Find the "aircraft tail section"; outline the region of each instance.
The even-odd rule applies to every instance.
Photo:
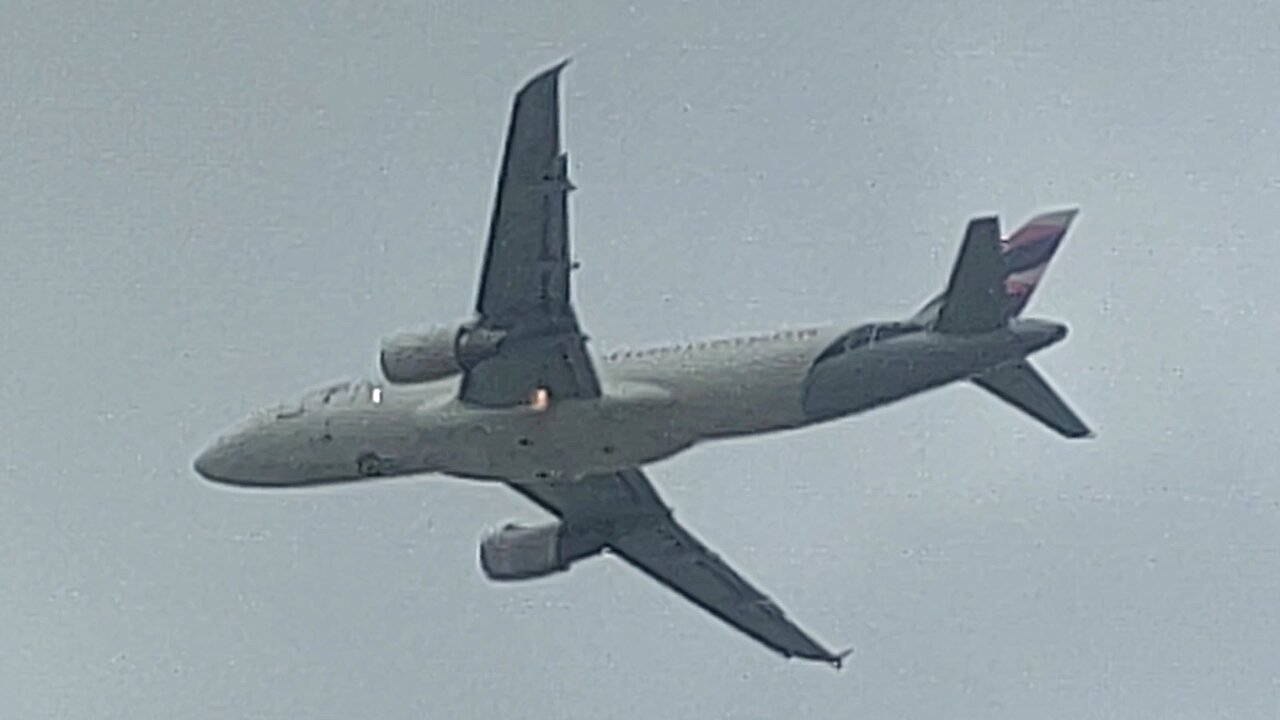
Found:
[[[959,256],[954,265],[944,300],[939,310],[934,329],[940,332],[962,334],[986,332],[997,329],[1006,322],[1005,309],[1008,303],[1003,290],[1003,282],[1006,270],[1001,253],[999,223],[995,216],[973,219],[967,229]]]
[[[1029,361],[1025,359],[998,367],[974,378],[974,383],[1029,415],[1056,432],[1068,438],[1090,438],[1094,434],[1039,373]]]
[[[1015,317],[1022,312],[1065,236],[1078,211],[1074,208],[1040,215],[1029,221],[1002,242],[1002,255],[1007,269],[1003,283],[1004,294],[1008,298],[1007,317]]]
[[[1078,211],[1068,209],[1042,214],[1031,219],[1007,238],[1001,239],[998,220],[994,217],[978,218],[970,222],[947,289],[922,310],[918,317],[921,321],[933,314],[932,325],[936,331],[962,334],[984,332],[997,329],[1024,310],[1066,234]]]

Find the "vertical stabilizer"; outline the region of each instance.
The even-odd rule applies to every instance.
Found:
[[[1029,221],[1002,242],[1002,253],[1006,267],[1004,282],[1004,292],[1008,299],[1007,317],[1015,317],[1021,313],[1044,274],[1068,230],[1078,211],[1074,208],[1040,215]]]
[[[1006,238],[1000,240],[998,221],[993,217],[976,219],[970,222],[947,289],[929,301],[913,318],[913,322],[944,332],[963,333],[983,332],[997,328],[1024,311],[1078,212],[1075,208],[1041,214],[1031,219]]]
[[[969,223],[959,255],[954,265],[949,283],[933,329],[939,332],[962,334],[989,332],[1002,326],[1008,317],[1005,313],[1008,303],[1003,284],[1007,273],[1001,250],[999,223],[996,217],[976,218]]]

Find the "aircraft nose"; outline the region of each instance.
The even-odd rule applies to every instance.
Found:
[[[254,416],[227,430],[197,456],[193,462],[194,471],[207,480],[223,484],[240,485],[254,485],[260,482],[263,468],[258,467],[263,448],[260,417]]]
[[[220,484],[244,487],[280,487],[306,482],[324,474],[329,469],[316,461],[314,448],[298,449],[310,430],[304,425],[289,425],[283,428],[279,427],[273,415],[258,413],[228,430],[198,455],[193,462],[193,470],[204,479]],[[294,423],[298,418],[290,417],[283,422]]]
[[[233,452],[227,438],[220,438],[200,453],[194,461],[193,466],[196,473],[210,481],[224,483],[236,483]]]

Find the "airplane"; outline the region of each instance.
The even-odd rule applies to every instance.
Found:
[[[557,518],[540,525],[506,524],[481,536],[478,564],[491,581],[529,580],[563,572],[584,558],[614,554],[780,655],[840,665],[849,651],[833,653],[793,623],[777,605],[678,522],[641,467],[709,441],[802,428],[850,416],[940,386],[969,380],[1068,438],[1088,437],[1092,433],[1031,365],[1028,356],[1065,338],[1065,325],[1020,317],[1077,212],[1069,209],[1039,215],[1004,239],[995,216],[970,221],[947,287],[910,319],[847,327],[812,327],[593,355],[571,299],[568,195],[573,189],[559,132],[559,78],[567,60],[533,77],[514,96],[473,317],[451,326],[385,337],[379,355],[383,379],[334,383],[253,415],[222,434],[194,460],[194,470],[208,481],[241,487],[292,488],[430,473],[505,484]]]

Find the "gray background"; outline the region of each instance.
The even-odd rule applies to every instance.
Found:
[[[0,534],[0,693],[4,718],[707,717],[1274,717],[1280,706],[1280,544],[1274,419],[1280,145],[1276,7],[1264,2],[989,3],[962,4],[738,3],[351,3],[304,10],[291,3],[6,3],[0,34]],[[1084,210],[1030,311],[1070,322],[1074,334],[1040,363],[1100,433],[1092,443],[1066,443],[970,387],[954,387],[821,429],[704,447],[651,469],[680,516],[825,642],[857,649],[845,672],[780,660],[611,558],[587,563],[556,579],[521,586],[489,586],[476,567],[476,541],[488,525],[541,514],[506,489],[432,478],[280,495],[228,491],[198,481],[189,460],[218,430],[250,411],[334,378],[373,372],[377,338],[398,329],[464,318],[471,305],[511,93],[536,70],[572,55],[564,80],[581,316],[598,350],[830,320],[845,324],[909,313],[944,283],[964,222],[977,212],[998,211],[1008,228],[1040,210],[1078,204]]]

